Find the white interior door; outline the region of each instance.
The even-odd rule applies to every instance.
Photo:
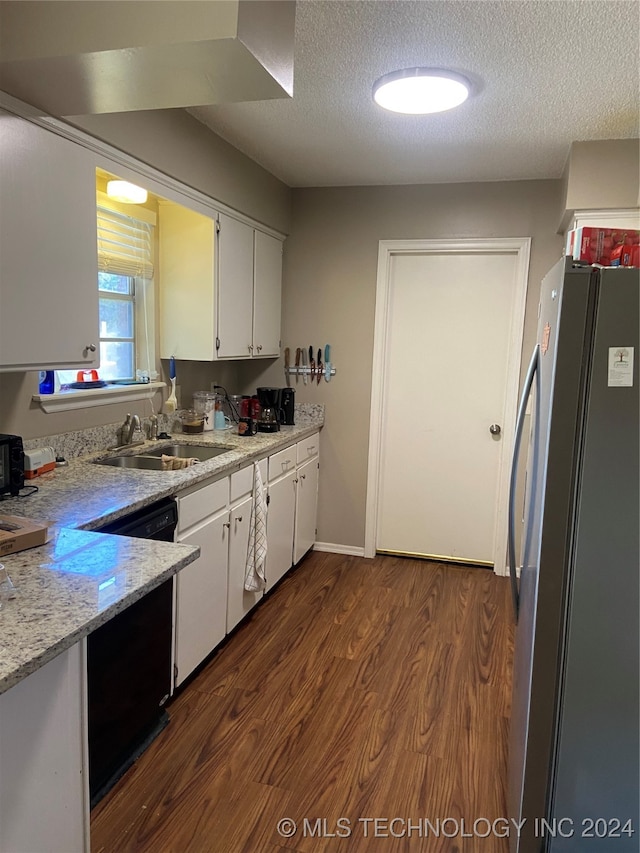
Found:
[[[452,559],[463,562],[494,564],[496,549],[496,527],[499,503],[505,503],[503,453],[506,426],[510,438],[514,406],[516,389],[507,394],[509,382],[517,381],[514,358],[519,364],[523,297],[518,281],[522,259],[517,251],[441,252],[392,253],[388,266],[388,296],[386,316],[386,344],[384,348],[376,540],[376,550]],[[514,344],[514,318],[520,314],[519,326]],[[491,434],[492,424],[500,428],[500,434]]]

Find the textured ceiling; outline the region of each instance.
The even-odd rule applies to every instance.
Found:
[[[404,0],[299,0],[297,5],[293,99],[230,104],[193,108],[189,112],[290,186],[368,185],[555,178],[561,175],[572,141],[639,137],[640,72],[640,6],[639,2],[539,0],[408,2]],[[470,76],[476,88],[472,97],[455,111],[427,116],[400,116],[382,111],[371,99],[371,86],[378,77],[395,69],[425,65],[451,68]]]

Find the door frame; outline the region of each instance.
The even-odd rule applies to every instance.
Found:
[[[365,529],[365,557],[375,557],[379,503],[386,371],[389,337],[388,333],[391,290],[390,285],[391,262],[394,256],[405,254],[424,254],[513,253],[517,260],[514,298],[509,338],[507,388],[498,477],[496,516],[493,551],[495,574],[506,575],[509,480],[517,410],[531,238],[519,238],[379,240],[372,375]]]

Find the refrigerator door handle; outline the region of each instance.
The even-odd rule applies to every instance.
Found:
[[[517,417],[510,480],[508,524],[508,550],[509,570],[514,611],[516,622],[518,618],[519,600],[518,583],[516,569],[515,546],[515,509],[516,487],[518,468],[518,460],[522,435],[528,400],[539,365],[539,344],[536,344],[525,379]]]

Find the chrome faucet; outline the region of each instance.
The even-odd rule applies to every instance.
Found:
[[[120,442],[119,446],[113,449],[119,449],[132,446],[136,446],[144,443],[144,439],[140,438],[134,441],[136,434],[141,432],[141,423],[138,415],[127,414],[126,418],[119,430]]]
[[[141,428],[140,419],[138,415],[134,414],[132,418],[129,426],[128,431],[123,431],[124,443],[132,444],[136,431],[140,432]]]

